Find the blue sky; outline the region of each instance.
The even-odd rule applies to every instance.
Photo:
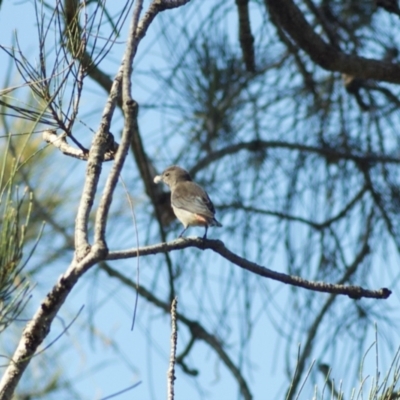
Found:
[[[46,343],[51,343],[76,316],[70,329],[48,350],[59,353],[63,364],[55,366],[74,381],[82,399],[101,399],[140,381],[140,385],[132,391],[119,395],[117,399],[160,399],[166,397],[166,374],[168,366],[170,325],[169,317],[139,298],[136,324],[133,333],[130,329],[135,294],[101,272],[92,269],[75,287],[54,323]],[[254,280],[253,309],[248,317],[258,325],[245,351],[252,355],[253,365],[246,365],[245,374],[255,399],[283,398],[287,383],[285,361],[289,358],[295,361],[297,346],[302,345],[301,334],[298,343],[293,343],[289,351],[285,349],[284,335],[290,333],[291,320],[282,322],[280,312],[288,306],[288,287],[275,282],[266,282],[260,279]],[[227,349],[237,348],[247,333],[242,331],[241,314],[229,320],[216,321],[211,309],[238,305],[241,299],[235,297],[239,290],[236,286],[229,287],[229,282],[249,279],[248,275],[211,252],[186,249],[188,268],[196,281],[178,281],[179,308],[193,318],[206,319],[210,315],[209,327],[227,334]],[[209,399],[238,399],[237,386],[231,375],[208,347],[197,341],[189,360],[201,372],[197,382],[185,374],[177,366],[176,399],[203,399],[200,388],[206,391]],[[141,104],[157,103],[159,90],[153,86],[155,80],[145,74],[146,71],[163,71],[167,50],[156,33],[167,24],[164,20],[157,20],[141,44],[135,64],[133,84],[133,97]],[[1,45],[12,44],[12,31],[17,31],[21,47],[32,60],[37,59],[35,22],[32,2],[4,2],[0,11],[0,29]],[[140,127],[146,146],[158,166],[168,165],[173,159],[174,142],[167,145],[160,138],[168,140],[166,127],[170,116],[157,113],[150,108],[142,108],[140,115]],[[64,207],[60,220],[73,220],[84,176],[85,164],[64,157],[53,150],[53,168],[58,170],[57,182],[51,182],[51,174],[46,181],[54,191],[72,190],[74,202]],[[112,211],[124,219],[123,223],[109,227],[110,244],[118,248],[130,248],[136,245],[134,229],[123,187],[118,186]],[[91,128],[96,130],[105,102],[104,91],[89,82],[82,103],[81,118]],[[40,300],[55,280],[67,267],[72,255],[70,251],[51,268],[44,269],[45,276],[37,276],[38,282],[27,311],[28,315],[35,310]],[[158,279],[167,279],[161,255],[140,260],[140,280],[149,287]],[[138,208],[147,200],[141,188],[134,180],[134,163],[128,160],[123,176]],[[122,56],[126,34],[126,26],[118,42],[101,66],[111,75],[115,73]],[[120,271],[135,279],[137,266],[136,259],[110,263]],[[279,251],[266,261],[265,266],[280,271],[284,271],[285,257]],[[35,262],[39,263],[41,258],[58,246],[56,238],[54,242],[40,241]],[[184,9],[185,17],[194,24],[201,20],[202,11],[194,7]],[[211,230],[210,238],[224,237],[228,246],[234,246],[234,236],[229,242],[229,232]],[[386,272],[376,277],[377,287],[389,286],[393,277]],[[366,374],[375,374],[375,355],[372,350],[367,357]],[[117,111],[113,124],[113,131],[117,138],[122,125],[122,116]],[[179,330],[178,354],[189,336],[184,327]],[[80,137],[88,146],[91,139],[90,131],[83,126]],[[228,30],[236,41],[236,21],[233,14]],[[40,375],[37,362],[28,372],[31,380]],[[388,307],[398,308],[398,296],[394,293],[387,303]],[[338,369],[333,372],[336,381],[346,378],[346,371]],[[167,285],[156,283],[160,298],[167,292]],[[351,351],[345,342],[337,344],[338,353]],[[141,233],[139,243],[144,244],[153,235]],[[383,353],[380,362],[388,365],[391,360],[389,355]],[[0,53],[0,65],[8,65],[5,53]],[[310,398],[313,388],[307,387],[303,398]],[[372,333],[365,342],[366,347],[373,343],[374,337]],[[318,373],[312,373],[312,379],[322,384]],[[89,322],[95,328],[90,334],[87,329]],[[194,229],[188,235],[198,235],[202,233]],[[232,358],[237,362],[239,355],[232,351]],[[172,15],[179,19],[180,11],[175,10]],[[343,299],[343,307],[347,306],[351,299]],[[27,378],[21,382],[21,387],[30,382]],[[227,282],[225,286],[217,284],[221,279]],[[110,166],[104,167],[103,180]],[[47,233],[51,235],[51,227],[47,224]],[[204,301],[203,290],[209,293]],[[293,320],[298,317],[293,309]],[[250,250],[248,256],[251,260],[253,255]],[[340,365],[340,360],[334,360],[336,365]],[[331,362],[329,353],[328,360],[317,361]],[[198,262],[189,264],[194,258]],[[203,7],[214,3],[209,1]],[[321,301],[327,297],[321,294]]]

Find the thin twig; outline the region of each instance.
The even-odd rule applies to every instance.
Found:
[[[168,386],[168,400],[174,400],[174,391],[175,371],[176,354],[177,342],[177,318],[176,314],[177,310],[177,303],[178,301],[176,296],[172,301],[171,306],[171,347],[169,365],[167,376]]]
[[[227,352],[219,339],[214,335],[208,332],[200,323],[195,320],[190,319],[178,312],[176,312],[177,319],[189,329],[193,339],[203,341],[214,350],[220,359],[231,373],[238,384],[239,388],[244,400],[250,400],[253,398],[248,385],[240,369],[235,364]],[[145,299],[168,313],[170,312],[170,307],[168,303],[162,301],[144,287],[137,284],[116,270],[112,268],[106,263],[101,263],[100,268],[109,274],[109,276],[119,279],[123,284],[135,290]]]
[[[57,148],[64,154],[81,160],[86,161],[89,159],[89,153],[76,148],[68,144],[65,133],[58,136],[54,130],[45,130],[42,134],[43,140]],[[118,148],[118,144],[114,143],[109,150],[105,152],[103,161],[110,161],[114,159],[116,152]]]

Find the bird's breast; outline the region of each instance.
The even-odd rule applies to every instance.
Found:
[[[208,226],[210,222],[207,218],[201,215],[187,211],[183,209],[175,207],[172,207],[176,216],[182,223],[185,227],[185,228],[189,226]]]

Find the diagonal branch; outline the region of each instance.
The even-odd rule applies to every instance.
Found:
[[[42,302],[35,314],[25,327],[22,336],[16,349],[0,381],[0,400],[11,400],[16,387],[30,361],[43,341],[50,331],[50,325],[73,287],[81,275],[85,272],[92,266],[101,260],[104,255],[97,251],[93,251],[90,255],[83,260],[80,264],[74,261],[65,273],[61,276]]]
[[[305,51],[314,62],[326,70],[342,72],[363,79],[370,79],[395,83],[400,83],[400,65],[397,63],[392,63],[380,60],[367,58],[354,55],[346,54],[332,45],[327,43],[315,32],[293,0],[264,0],[266,7],[277,22],[288,34],[291,38],[301,49]]]
[[[346,295],[354,299],[359,299],[363,297],[381,299],[386,299],[391,295],[391,291],[386,288],[375,290],[370,290],[357,286],[344,285],[341,283],[337,284],[333,284],[322,282],[316,282],[307,280],[300,277],[277,272],[243,258],[230,251],[221,240],[215,240],[196,238],[180,238],[171,242],[120,251],[111,251],[107,256],[107,260],[114,260],[132,258],[140,256],[145,256],[193,247],[203,250],[210,249],[232,263],[248,271],[263,277],[271,279],[287,284],[319,292]],[[363,247],[363,258],[368,253],[368,247]]]

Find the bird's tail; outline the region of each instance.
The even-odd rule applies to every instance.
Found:
[[[218,221],[214,218],[213,219],[210,224],[211,226],[222,227],[223,225]]]

